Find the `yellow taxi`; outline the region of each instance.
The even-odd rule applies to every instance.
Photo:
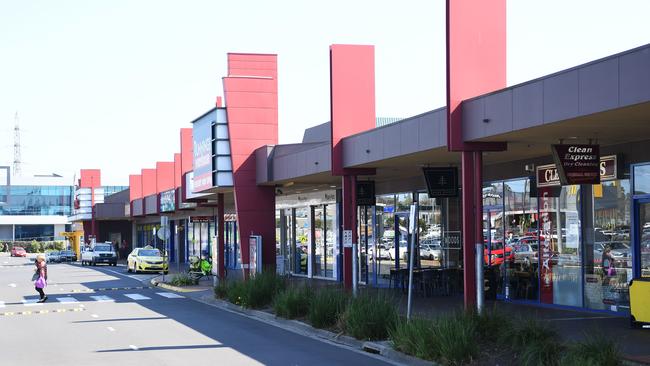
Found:
[[[162,272],[167,275],[168,271],[168,263],[159,250],[150,246],[147,246],[143,248],[135,248],[129,255],[127,261],[127,271],[136,273],[141,272]]]

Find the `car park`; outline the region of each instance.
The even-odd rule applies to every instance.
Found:
[[[141,272],[161,272],[167,275],[168,271],[168,263],[159,250],[149,246],[142,248],[135,248],[129,255],[127,259],[127,271],[136,273]]]
[[[76,261],[76,254],[71,250],[62,250],[59,254],[61,263],[62,262],[71,262]]]
[[[531,244],[527,243],[520,243],[511,245],[514,251],[514,259],[515,263],[523,263],[530,264],[538,262],[538,245],[536,242]]]
[[[45,259],[47,263],[58,263],[61,261],[60,258],[59,251],[50,251],[45,253]]]
[[[439,261],[442,260],[443,254],[442,247],[439,240],[425,239],[420,242],[420,258]]]
[[[81,265],[92,265],[94,266],[100,263],[104,263],[110,265],[117,266],[117,255],[115,251],[111,242],[106,242],[104,243],[99,243],[95,244],[93,248],[89,250],[82,252],[81,259]]]
[[[16,246],[11,249],[10,257],[25,257],[28,255],[23,247]]]

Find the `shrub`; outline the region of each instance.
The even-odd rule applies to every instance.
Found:
[[[534,320],[523,320],[513,324],[510,328],[505,330],[500,336],[500,340],[501,344],[509,346],[520,355],[521,364],[529,366],[536,365],[547,365],[549,366],[558,365],[559,361],[559,355],[562,354],[563,348],[562,344],[558,341],[559,337],[556,331],[545,324],[540,323]]]
[[[446,364],[455,365],[460,365],[476,357],[478,353],[478,344],[477,339],[478,328],[477,324],[478,317],[471,313],[460,312],[453,315],[439,318],[435,320],[433,332],[438,355],[441,361]]]
[[[274,272],[262,272],[246,281],[241,281],[233,282],[228,284],[226,294],[228,301],[243,307],[257,309],[262,308],[271,304],[274,298],[285,286],[285,282],[283,278],[279,276]]]
[[[239,305],[243,307],[248,307],[246,300],[246,282],[235,281],[237,282],[227,283],[227,300],[235,305]]]
[[[342,313],[345,311],[348,300],[347,295],[340,289],[332,287],[325,287],[320,289],[313,294],[307,317],[312,326],[319,328],[329,328],[334,326],[338,321]]]
[[[214,289],[215,297],[219,299],[225,299],[227,298],[229,286],[227,281],[223,280],[219,280],[218,284]]]
[[[273,303],[274,310],[277,315],[285,318],[292,319],[305,316],[308,312],[313,291],[312,289],[306,286],[300,287],[289,287],[275,296]]]
[[[379,340],[386,339],[390,330],[395,326],[397,319],[397,306],[392,300],[383,295],[363,293],[357,297],[352,299],[341,319],[342,328],[349,334],[358,339],[367,340]]]
[[[390,338],[395,348],[404,353],[409,354],[422,359],[433,361],[439,357],[438,348],[434,334],[434,323],[430,320],[413,318],[409,322],[404,319],[398,320],[394,328],[389,331]]]
[[[268,271],[257,275],[246,282],[247,286],[246,300],[247,306],[256,309],[262,308],[271,304],[274,298],[279,292],[285,288],[285,280],[274,272]]]
[[[172,276],[170,281],[168,282],[174,286],[189,286],[195,284],[194,279],[190,276],[187,274],[183,273],[179,273]]]
[[[568,347],[568,352],[566,352],[560,363],[563,366],[617,366],[622,364],[621,360],[622,356],[617,344],[600,333],[594,336],[585,341],[578,342]]]

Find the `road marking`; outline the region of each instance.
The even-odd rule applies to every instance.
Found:
[[[133,300],[137,300],[135,301],[142,300],[150,300],[151,298],[144,296],[140,294],[125,294],[123,295],[132,299]]]
[[[18,286],[14,283],[12,283],[7,286],[14,288]]]
[[[100,317],[96,314],[92,314],[91,317],[93,318],[97,318]]]
[[[130,348],[135,351],[139,350],[139,348],[137,346],[133,345],[129,345],[129,349]]]
[[[0,301],[0,308],[4,308],[5,306],[5,302],[4,301]]]
[[[105,270],[107,271],[116,274],[120,276],[127,277],[135,280],[139,282],[143,281],[142,280],[142,278],[135,275],[128,275],[115,271],[108,269]]]
[[[112,298],[108,296],[102,295],[98,296],[89,296],[92,298],[96,301],[99,302],[112,302],[116,301]]]
[[[4,316],[25,315],[35,315],[53,313],[76,312],[83,311],[86,309],[80,308],[67,308],[69,309],[40,310],[32,311],[26,310],[28,311],[12,312],[0,312],[0,316]]]
[[[55,298],[58,299],[56,300],[62,303],[75,303],[79,302],[78,300],[73,297],[69,296],[65,297]]]
[[[37,302],[40,300],[36,299],[23,299],[22,301],[25,307],[26,306],[41,306],[44,304]]]
[[[108,331],[113,332],[115,332],[115,329],[114,328],[109,326],[108,328],[107,326]]]
[[[183,296],[175,293],[163,292],[158,292],[157,295],[168,298],[186,298]]]

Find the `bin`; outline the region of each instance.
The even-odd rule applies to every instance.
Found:
[[[639,278],[631,280],[629,288],[630,300],[630,315],[631,325],[634,327],[640,327],[643,325],[650,325],[650,278]]]

